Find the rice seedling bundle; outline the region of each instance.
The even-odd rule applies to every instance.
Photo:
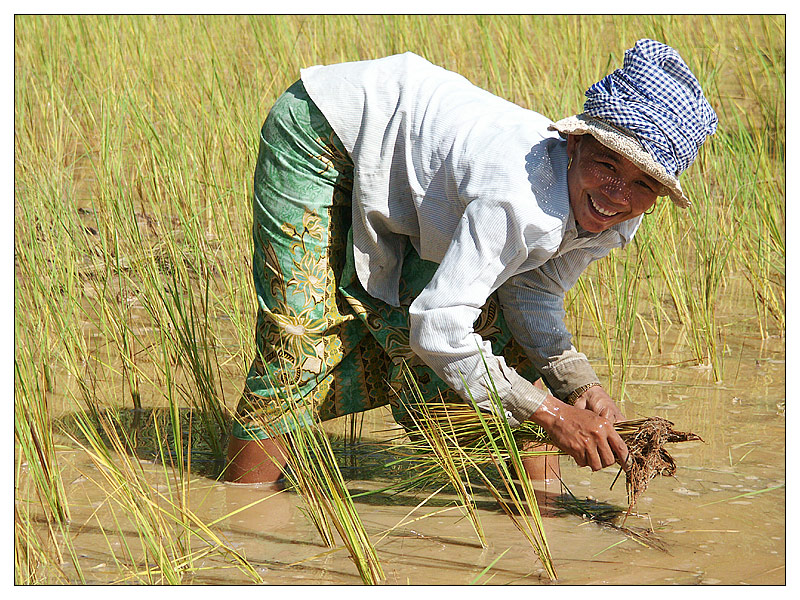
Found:
[[[703,440],[696,433],[676,431],[672,422],[658,416],[618,422],[613,425],[628,447],[629,457],[626,473],[626,487],[629,507],[633,506],[638,498],[647,488],[649,481],[657,476],[674,476],[677,466],[665,444]],[[465,404],[450,403],[442,401],[433,401],[426,404],[416,419],[422,429],[452,432],[447,438],[448,450],[454,454],[467,454],[474,465],[484,465],[509,458],[508,452],[496,453],[492,451],[492,440],[498,438],[502,421],[498,419],[483,419],[477,410]],[[514,440],[520,448],[524,445],[543,446],[550,443],[546,432],[539,426],[530,422],[526,422],[512,429]],[[419,440],[412,440],[407,446],[413,453],[414,459],[421,462],[420,472],[433,474],[433,469],[426,469],[427,464],[434,462],[427,444]],[[534,450],[523,454],[534,456],[546,453],[539,450]]]

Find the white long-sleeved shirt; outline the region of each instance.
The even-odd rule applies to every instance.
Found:
[[[491,345],[473,332],[473,325],[489,296],[497,290],[503,313],[515,337],[556,394],[563,397],[581,385],[598,380],[585,356],[575,350],[563,321],[563,297],[589,263],[630,242],[641,220],[637,218],[595,235],[579,230],[571,213],[568,194],[566,142],[548,128],[552,120],[479,89],[463,77],[409,53],[376,60],[311,67],[300,71],[305,88],[343,143],[354,163],[353,204],[353,249],[356,272],[367,293],[396,307],[405,246],[409,241],[423,259],[440,264],[431,281],[410,306],[410,344],[413,351],[466,400],[466,387],[480,406],[488,405],[487,366],[507,413],[519,422],[531,416],[546,396],[491,352]]]

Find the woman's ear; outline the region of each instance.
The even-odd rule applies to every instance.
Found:
[[[572,134],[568,134],[567,139],[567,152],[569,159],[573,158],[574,153],[578,143],[580,136]]]

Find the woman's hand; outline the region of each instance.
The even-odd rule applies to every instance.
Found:
[[[611,421],[590,410],[569,405],[558,400],[554,397],[549,396],[534,414],[532,420],[543,427],[549,434],[552,442],[558,447],[572,457],[580,467],[589,466],[594,472],[617,462],[625,468],[628,458],[628,450],[626,444],[615,430]]]
[[[586,409],[606,419],[612,423],[616,423],[625,420],[625,418],[611,397],[605,391],[601,386],[594,386],[585,391],[574,403],[575,408]]]

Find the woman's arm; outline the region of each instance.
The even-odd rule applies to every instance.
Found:
[[[552,258],[538,268],[519,274],[511,278],[499,288],[497,293],[504,316],[516,340],[523,348],[535,367],[544,378],[556,397],[566,401],[574,391],[592,384],[599,384],[599,379],[584,354],[577,351],[571,343],[571,335],[564,323],[564,295],[574,284],[590,263],[605,256],[610,251],[606,248],[575,249]]]
[[[551,435],[555,444],[574,458],[579,465],[599,469],[627,458],[627,449],[609,421],[591,411],[573,407],[535,387],[492,353],[490,344],[475,333],[472,327],[489,295],[511,279],[519,284],[508,288],[517,291],[515,316],[508,322],[515,336],[527,341],[526,350],[569,347],[557,357],[550,377],[561,377],[566,372],[572,373],[571,380],[576,382],[575,373],[582,373],[596,383],[597,379],[586,358],[571,347],[569,335],[563,324],[563,294],[542,294],[541,285],[522,285],[525,280],[512,277],[523,265],[536,263],[536,254],[526,244],[536,232],[521,226],[524,222],[507,205],[471,203],[467,208],[444,258],[431,281],[409,308],[410,344],[415,353],[466,400],[471,397],[480,406],[489,406],[489,389],[494,386],[511,423],[532,420],[542,425]],[[526,310],[535,307],[541,315],[536,319],[525,318]],[[526,324],[520,332],[516,330],[520,323]],[[547,256],[539,264],[547,262]]]
[[[531,420],[540,425],[547,431],[552,442],[575,460],[579,467],[589,466],[594,472],[617,462],[623,467],[627,467],[628,448],[613,426],[613,422],[589,410],[585,410],[562,402],[552,396],[548,396],[537,411],[532,415]]]
[[[412,350],[467,402],[471,396],[479,405],[488,404],[489,390],[494,386],[507,412],[517,421],[527,420],[545,399],[546,393],[536,388],[506,364],[502,357],[494,356],[489,342],[474,332],[473,326],[489,296],[527,261],[545,262],[550,255],[539,241],[549,233],[538,231],[529,223],[536,222],[534,216],[526,214],[527,206],[520,207],[511,203],[476,200],[467,206],[454,233],[449,247],[430,282],[409,308],[410,344]],[[493,383],[487,382],[487,369]],[[528,246],[541,249],[531,251]]]

